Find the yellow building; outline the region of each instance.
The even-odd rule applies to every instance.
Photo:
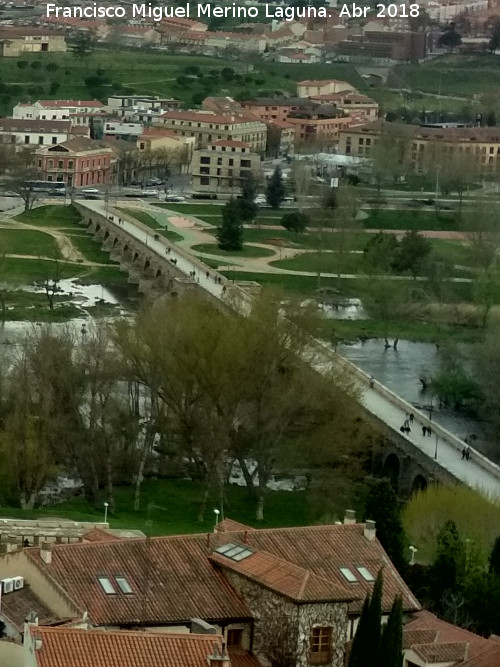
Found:
[[[261,162],[260,155],[252,151],[248,142],[219,140],[210,144],[205,148],[194,152],[191,167],[193,192],[207,192],[219,194],[236,195],[240,194],[242,185],[245,179],[252,175],[257,178],[260,176]]]
[[[157,151],[167,151],[171,153],[174,161],[179,162],[181,159],[183,163],[188,163],[191,161],[193,152],[195,147],[195,137],[185,137],[179,136],[168,130],[153,126],[145,128],[143,132],[137,139],[137,148],[140,153],[148,152],[153,153]]]
[[[178,136],[195,138],[196,148],[204,148],[208,145],[220,140],[233,141],[241,141],[249,144],[252,150],[262,155],[266,150],[267,128],[265,124],[257,118],[250,115],[226,115],[203,111],[168,111],[153,122],[173,132]]]
[[[348,91],[355,91],[356,89],[350,83],[338,80],[304,80],[297,83],[297,97],[306,98],[322,95],[326,95]]]
[[[404,149],[405,159],[416,171],[425,171],[431,169],[433,164],[449,161],[456,157],[464,156],[470,160],[470,169],[477,168],[485,175],[498,171],[500,164],[500,127],[426,127],[394,124],[379,120],[372,123],[340,131],[339,144],[339,153],[356,157],[370,157],[374,147],[381,139],[388,142],[395,141]]]
[[[38,29],[26,27],[2,27],[0,30],[0,52],[2,57],[17,57],[25,53],[60,52],[66,52],[66,43],[64,35],[44,29]]]

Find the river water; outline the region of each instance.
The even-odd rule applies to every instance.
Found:
[[[485,434],[485,425],[472,417],[447,409],[440,409],[438,402],[429,390],[423,391],[420,377],[429,379],[439,370],[441,361],[440,357],[441,353],[435,344],[400,340],[397,351],[392,348],[385,349],[383,339],[371,339],[351,344],[338,345],[337,351],[400,396],[417,407],[423,408],[425,414],[430,415],[432,405],[432,418],[453,433],[462,438],[468,435],[475,434],[478,438],[474,445],[492,457],[492,447],[488,444]]]

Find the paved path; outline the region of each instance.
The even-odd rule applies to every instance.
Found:
[[[465,443],[459,438],[428,418],[426,414],[416,409],[411,405],[377,382],[370,388],[370,377],[354,365],[334,352],[325,342],[317,341],[314,346],[319,355],[318,367],[347,367],[355,376],[361,386],[361,401],[368,411],[376,416],[402,436],[399,430],[409,413],[415,414],[415,422],[410,434],[406,435],[407,440],[430,458],[434,459],[437,439],[437,461],[440,466],[448,471],[464,484],[476,488],[482,492],[500,498],[500,468],[478,452],[471,448],[471,461],[461,460],[461,453]],[[191,271],[196,271],[196,282],[204,289],[218,299],[224,300],[226,290],[223,288],[230,284],[223,276],[221,285],[214,281],[215,272],[207,267],[210,276],[208,279],[205,272],[200,272],[198,261],[190,259],[185,252],[161,237],[157,242],[154,238],[155,230],[147,230],[139,223],[135,224],[130,220],[124,220],[120,211],[109,210],[113,215],[122,217],[122,224],[116,228],[123,230],[164,257],[166,246],[171,248],[168,258],[177,259],[177,268],[188,277]],[[104,215],[104,203],[97,201],[86,201],[82,205]],[[431,424],[433,432],[432,437],[423,437],[421,426]],[[241,299],[248,308],[251,298],[240,290]]]

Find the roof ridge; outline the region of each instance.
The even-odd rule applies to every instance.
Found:
[[[306,570],[304,578],[300,589],[298,595],[299,598],[302,598],[303,595],[307,584],[309,580],[309,576],[310,574],[309,570]]]

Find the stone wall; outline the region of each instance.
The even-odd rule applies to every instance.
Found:
[[[280,596],[267,589],[232,572],[225,570],[225,575],[247,604],[254,618],[253,651],[264,664],[270,664],[272,658],[278,655],[283,661],[292,658],[297,667],[308,667],[311,632],[314,627],[332,627],[331,661],[327,663],[327,667],[342,667],[345,643],[347,639],[347,603],[327,603],[295,604],[286,597]]]

